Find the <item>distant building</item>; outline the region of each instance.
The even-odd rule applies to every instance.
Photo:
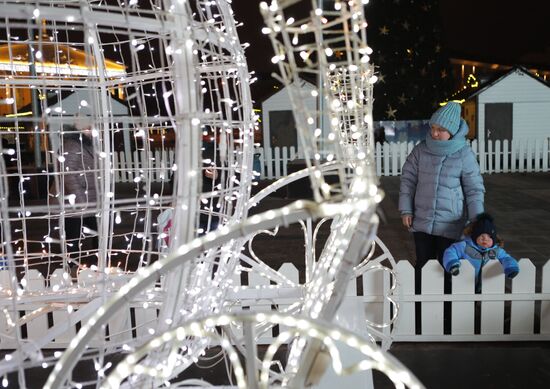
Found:
[[[19,109],[30,104],[32,97],[31,91],[28,87],[33,81],[33,73],[41,80],[51,80],[49,83],[41,82],[45,85],[67,85],[66,81],[76,79],[83,79],[97,72],[96,60],[82,50],[55,42],[45,41],[40,43],[40,59],[31,57],[31,52],[38,52],[26,43],[21,43],[6,45],[0,45],[0,76],[7,80],[14,79],[13,86],[8,82],[4,83],[0,91],[0,99],[5,103],[0,105],[0,116],[23,112]],[[126,74],[125,66],[116,62],[104,59],[105,76],[110,77],[119,77]],[[120,99],[124,99],[124,89],[114,87],[109,91]],[[6,99],[13,100],[13,104],[6,104]],[[15,82],[28,79],[28,83]],[[38,96],[43,99],[48,96]]]
[[[25,42],[0,45],[0,75],[4,80],[0,93],[0,136],[4,143],[20,142],[22,152],[33,152],[35,147],[34,134],[35,126],[42,127],[43,110],[50,108],[52,114],[47,113],[49,118],[73,116],[78,113],[78,106],[83,99],[93,104],[87,80],[95,76],[98,70],[97,60],[88,53],[71,46],[52,42],[45,34],[39,44],[30,44]],[[124,102],[125,90],[115,83],[106,90],[110,97],[108,105],[113,114],[128,115],[129,110]],[[126,67],[122,64],[103,58],[102,67],[105,78],[115,80],[126,74]],[[48,137],[43,133],[39,142],[42,152],[47,151]],[[125,144],[129,144],[127,133],[126,138]],[[21,134],[21,138],[15,139]]]
[[[458,58],[450,58],[453,82],[453,87],[457,94],[469,89],[474,89],[480,84],[484,84],[495,79],[495,77],[502,75],[512,70],[515,66],[506,64],[490,63],[477,60]],[[545,69],[538,67],[525,66],[530,72],[545,81],[550,81],[550,69]]]
[[[293,113],[293,107],[286,87],[283,87],[262,101],[263,146],[267,148],[274,147],[298,147],[297,131]],[[309,94],[311,98],[305,99],[304,103],[307,108],[312,110],[316,110],[316,99]],[[314,85],[306,81],[301,81],[304,92],[310,92],[316,88]]]
[[[263,146],[267,148],[274,147],[294,147],[297,149],[300,147],[293,113],[293,107],[286,87],[283,87],[264,100],[262,104]],[[317,91],[317,87],[313,84],[304,80],[300,80],[301,86],[300,90],[303,97],[302,102],[305,108],[314,113],[321,107],[317,107],[318,99],[312,92]],[[317,123],[322,129],[324,134],[328,134],[330,126],[327,116],[325,116],[322,124]]]
[[[455,96],[453,100],[463,101],[463,115],[470,128],[469,137],[485,140],[493,140],[539,138],[550,136],[550,86],[541,78],[522,67],[514,67],[501,76],[478,85],[473,91],[469,90]]]

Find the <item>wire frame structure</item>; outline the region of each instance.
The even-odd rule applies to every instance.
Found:
[[[271,61],[279,65],[281,79],[287,87],[294,110],[294,115],[306,159],[311,169],[312,188],[317,201],[323,200],[341,208],[350,207],[355,211],[334,218],[332,231],[318,260],[314,265],[300,312],[314,319],[331,320],[340,304],[354,269],[366,255],[376,235],[377,219],[375,212],[376,205],[382,198],[378,191],[373,159],[372,118],[372,86],[376,79],[369,55],[372,51],[366,41],[366,23],[363,10],[364,3],[360,1],[335,1],[328,4],[311,1],[311,7],[302,18],[294,18],[291,12],[297,1],[284,1],[263,2],[260,7],[267,26],[263,31],[271,38],[275,55]],[[293,386],[304,386],[307,381],[307,374],[322,347],[321,343],[295,341],[291,349],[282,384]],[[299,80],[312,75],[318,80],[318,89],[313,92],[318,99],[318,106],[325,109],[313,113],[304,105]],[[328,150],[326,161],[336,160],[340,163],[335,184],[330,184],[322,169],[320,144]],[[327,112],[331,130],[324,134],[319,123]]]
[[[136,1],[6,1],[0,1],[3,12],[0,35],[0,71],[2,75],[0,98],[2,153],[4,157],[0,162],[0,202],[2,217],[2,302],[4,330],[0,342],[4,348],[15,349],[0,367],[2,374],[18,370],[18,387],[26,387],[25,368],[50,364],[52,359],[38,351],[53,340],[66,339],[56,345],[66,347],[74,336],[74,324],[85,321],[134,274],[165,257],[183,244],[213,229],[237,223],[246,216],[252,178],[252,157],[254,122],[249,87],[251,81],[228,1],[224,2]],[[187,318],[221,309],[224,289],[231,286],[236,255],[243,242],[232,241],[200,254],[177,272],[156,277],[147,285],[147,293],[132,303],[157,306],[158,320],[149,324],[146,336]],[[121,351],[142,330],[134,328],[127,308],[125,323],[98,336],[92,355],[98,358]],[[30,338],[31,327],[40,320],[44,327],[38,339]],[[54,327],[48,328],[48,315],[54,315]],[[101,346],[101,339],[109,339],[110,346]],[[81,384],[71,378],[68,386]]]
[[[262,197],[250,198],[254,121],[248,84],[252,81],[228,1],[80,1],[42,2],[1,1],[4,17],[1,53],[7,53],[3,66],[3,134],[15,140],[1,149],[9,163],[1,166],[2,230],[7,268],[0,275],[4,294],[3,309],[13,349],[0,365],[0,372],[21,387],[30,387],[26,373],[37,365],[50,370],[45,388],[100,387],[160,387],[171,381],[177,386],[196,382],[177,380],[212,344],[218,341],[235,367],[239,387],[258,387],[257,377],[265,385],[301,387],[309,384],[309,370],[337,334],[324,327],[334,316],[350,278],[366,266],[377,229],[376,205],[381,199],[372,162],[372,84],[375,80],[368,56],[362,3],[353,1],[331,3],[331,9],[321,9],[312,1],[311,13],[298,22],[285,15],[295,1],[261,6],[285,85],[290,87],[297,127],[307,159],[315,199],[247,218],[248,208]],[[333,231],[317,261],[306,258],[307,282],[302,289],[304,296],[285,312],[305,319],[291,322],[290,316],[226,314],[235,307],[234,283],[243,245],[259,232],[290,224],[324,218],[333,219]],[[285,369],[274,369],[269,361],[259,364],[256,349],[257,333],[280,323],[293,328],[276,342],[292,342]],[[362,341],[348,344],[363,348],[372,360],[348,372],[377,367],[399,384],[416,385],[414,378],[395,375],[402,367],[385,362]],[[302,73],[312,74],[320,80],[317,94],[322,112],[309,112],[302,105],[297,81]],[[47,325],[39,339],[25,339],[25,331],[49,314],[66,319],[64,324]],[[275,288],[289,281],[258,260],[252,268],[278,282]],[[64,354],[45,354],[41,348],[60,337],[66,339]],[[156,310],[143,328],[132,324],[152,306]],[[23,142],[33,144],[31,170],[24,161]],[[242,367],[229,344],[235,346],[246,359],[246,384]],[[93,365],[93,375],[79,375],[77,363]],[[325,134],[319,124],[325,111],[332,126]],[[36,286],[41,276],[50,288],[45,292]],[[75,322],[82,323],[77,334],[68,331]],[[77,269],[78,285],[74,285],[70,271]],[[328,170],[336,171],[336,182],[329,180]],[[17,190],[13,192],[9,180],[17,181]],[[331,351],[334,363],[338,364],[338,354]],[[82,190],[73,189],[78,181]]]

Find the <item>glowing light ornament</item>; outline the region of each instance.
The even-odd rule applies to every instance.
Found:
[[[26,59],[27,73],[15,74],[11,84],[22,85],[47,97],[48,88],[88,93],[85,98],[77,94],[81,115],[67,110],[67,104],[44,108],[40,120],[51,143],[47,152],[58,159],[41,174],[54,177],[61,206],[49,205],[46,221],[67,215],[82,215],[92,207],[100,217],[97,268],[82,270],[78,288],[73,289],[67,273],[59,272],[52,293],[31,295],[26,285],[17,283],[15,254],[9,252],[11,279],[6,296],[19,296],[20,300],[5,299],[7,315],[26,308],[24,301],[49,301],[54,316],[64,313],[65,323],[82,322],[80,333],[67,335],[67,324],[47,329],[38,343],[15,342],[16,351],[0,365],[0,373],[19,370],[19,387],[25,387],[23,366],[54,366],[46,388],[82,386],[72,371],[77,360],[94,360],[98,383],[108,385],[109,354],[134,350],[145,344],[146,353],[135,370],[121,373],[130,375],[127,385],[161,386],[196,360],[208,345],[202,330],[208,324],[195,320],[212,312],[227,311],[234,302],[232,278],[246,239],[260,231],[305,220],[335,218],[339,227],[315,265],[311,257],[307,260],[308,284],[304,287],[306,298],[293,306],[310,317],[328,317],[338,307],[346,282],[370,249],[375,230],[374,208],[379,199],[371,158],[372,142],[363,123],[369,123],[369,90],[358,92],[365,100],[342,100],[329,109],[336,130],[323,137],[316,130],[317,113],[296,109],[302,141],[307,152],[316,202],[299,202],[289,207],[246,219],[247,209],[261,198],[249,199],[251,172],[253,122],[245,58],[237,38],[228,1],[206,2],[157,1],[144,8],[132,1],[115,8],[99,3],[52,2],[52,7],[27,6],[5,0],[6,15],[14,19],[27,12],[35,17],[29,23],[51,31],[35,39],[39,47],[46,39],[59,46],[61,42],[82,47],[90,68],[77,72],[72,50],[57,50],[65,55],[62,76],[42,71],[33,76],[34,59]],[[98,189],[98,200],[75,210],[63,200],[73,194],[63,192],[64,160],[61,125],[76,122],[91,124],[95,147],[93,176]],[[365,68],[346,56],[347,69],[329,60],[317,71],[325,86],[319,95],[325,103],[341,96],[337,91],[342,82],[358,83],[356,73]],[[114,134],[121,132],[125,150],[138,148],[138,165],[118,167]],[[160,156],[152,151],[152,131],[163,135],[172,129],[176,137],[173,163],[164,137],[160,137]],[[66,353],[45,358],[34,351],[57,338],[66,340]],[[123,175],[137,189],[135,198],[122,200],[114,183],[115,174]],[[296,366],[299,359],[309,366],[317,344],[304,351],[304,341],[293,348],[289,366]],[[175,351],[169,341],[184,322],[200,337],[183,339]],[[201,224],[199,208],[206,204],[207,230],[217,218],[221,228],[194,240]],[[165,182],[171,170],[175,176],[175,191],[171,196],[155,191],[154,178]],[[155,228],[155,213],[171,208],[171,229],[158,233]],[[235,337],[231,341],[247,356],[247,365],[255,363],[254,336],[250,335],[243,346]],[[204,157],[205,168],[201,170],[201,140],[204,132],[214,143],[213,163]],[[290,369],[280,375],[269,369],[267,376],[283,382],[299,382],[301,372]],[[112,91],[125,98],[130,109],[120,118],[115,117],[116,104],[109,99]],[[282,284],[288,281],[257,260],[251,267]],[[333,15],[339,23],[351,23],[352,17],[362,19],[362,14],[348,12],[356,5],[341,6],[342,16]],[[236,327],[249,332],[272,326],[267,315],[258,321]],[[107,73],[107,59],[116,57],[126,68],[118,74]],[[217,172],[217,180],[208,191],[200,187],[209,169]],[[321,164],[319,140],[325,141],[332,156],[328,164]],[[126,255],[123,272],[113,269],[113,255],[119,253]],[[330,186],[325,179],[325,171],[335,167],[340,183]],[[127,324],[151,312],[151,307],[160,310],[135,329]],[[216,322],[231,336],[232,316],[223,316]],[[16,249],[25,266],[32,267],[25,244]],[[339,31],[355,53],[357,40],[345,29]],[[325,42],[320,56],[335,57],[337,47],[327,47]],[[327,12],[316,11],[315,23],[328,23]],[[125,249],[118,248],[117,229],[131,224],[130,232],[118,232]],[[45,316],[40,308],[27,316],[28,323]],[[14,210],[6,199],[2,205],[3,216]],[[19,161],[15,177],[27,178]],[[13,112],[11,118],[18,126],[22,117]],[[283,27],[274,25],[272,30],[285,35]],[[281,64],[291,55],[278,53]],[[50,265],[55,263],[49,254],[42,257]],[[321,293],[319,304],[313,302],[314,293]],[[287,18],[285,25],[293,29],[294,20]],[[38,123],[37,115],[30,115],[29,123]],[[56,242],[49,232],[44,243]],[[127,274],[135,269],[137,274],[128,281]],[[30,210],[23,197],[21,209]],[[56,265],[64,267],[66,254]],[[18,329],[27,321],[21,321],[12,326]],[[358,112],[364,122],[357,124]],[[26,233],[29,229],[11,229]],[[167,248],[162,242],[169,237]]]
[[[306,161],[310,169],[310,177],[315,198],[320,202],[322,198],[335,208],[354,210],[335,218],[332,231],[318,260],[309,270],[310,281],[306,286],[305,297],[300,312],[315,319],[332,320],[344,296],[347,284],[353,273],[355,266],[366,256],[369,246],[374,240],[377,226],[376,205],[382,198],[378,191],[373,159],[372,96],[374,68],[369,62],[368,55],[370,51],[366,41],[366,23],[361,2],[352,0],[348,2],[338,2],[329,9],[317,7],[317,2],[312,1],[312,11],[297,23],[284,23],[288,18],[285,13],[292,5],[293,1],[262,3],[260,7],[266,23],[275,53],[285,53],[284,59],[278,62],[282,80],[287,88],[294,110],[294,116]],[[305,385],[307,374],[322,346],[320,342],[306,342],[296,341],[292,346],[283,384],[300,387]],[[299,80],[303,74],[315,74],[318,80],[318,106],[325,107],[331,127],[323,139],[315,129],[324,112],[310,112],[303,102]],[[324,153],[339,164],[337,184],[328,184],[318,156]]]
[[[170,377],[170,366],[165,366],[161,369],[143,364],[143,357],[160,347],[167,346],[171,349],[171,360],[177,360],[179,347],[185,347],[185,340],[191,337],[212,339],[213,343],[219,344],[226,353],[234,372],[238,388],[257,388],[280,387],[280,382],[269,373],[276,351],[292,337],[298,337],[309,342],[319,342],[323,344],[325,361],[319,359],[318,365],[329,364],[338,376],[349,375],[359,371],[374,369],[386,374],[397,388],[423,389],[424,387],[413,374],[409,373],[399,361],[386,352],[379,350],[377,346],[353,333],[322,321],[300,318],[290,315],[266,313],[257,314],[248,314],[217,315],[186,323],[151,340],[129,355],[107,376],[101,387],[103,389],[113,389],[121,387],[122,381],[133,375],[148,375],[154,377]],[[224,326],[232,321],[242,323],[242,327],[252,329],[254,324],[266,322],[285,326],[286,330],[278,335],[277,339],[268,348],[262,359],[247,359],[246,374],[237,352],[229,340],[216,331],[216,326]],[[349,366],[343,364],[338,347],[338,343],[353,347],[360,351],[362,359]],[[253,344],[255,340],[252,331],[245,334],[248,342]],[[310,383],[315,384],[319,377],[309,376]],[[181,385],[192,384],[192,380],[181,382]]]
[[[0,183],[3,253],[8,262],[7,270],[2,270],[2,307],[10,327],[2,332],[0,347],[15,349],[0,365],[1,374],[18,370],[18,387],[26,387],[24,368],[54,364],[59,355],[47,358],[37,351],[44,347],[76,347],[75,325],[107,311],[101,304],[119,292],[122,304],[92,341],[87,343],[102,360],[109,354],[124,351],[186,318],[221,310],[243,240],[225,241],[216,246],[197,246],[196,256],[173,273],[160,276],[151,266],[206,230],[235,224],[246,216],[252,176],[253,118],[247,66],[228,2],[152,1],[142,7],[136,2],[117,3],[116,7],[100,1],[80,2],[69,1],[34,2],[0,1],[3,12],[0,48],[1,94],[2,134],[14,145],[1,152],[8,157],[0,161]],[[80,234],[92,239],[68,241],[69,219],[97,219],[97,227],[85,225]],[[141,294],[133,299],[123,295],[138,283],[130,278],[135,274],[155,274]],[[81,262],[90,256],[88,267],[80,269],[77,284],[72,283],[68,262]],[[171,228],[158,232],[157,214],[171,209]],[[84,198],[66,188],[67,180],[84,181]],[[89,153],[91,162],[76,168],[69,164],[69,158]],[[73,136],[79,149],[67,151],[66,138],[69,126],[77,126]],[[150,314],[153,308],[154,320],[141,320],[140,328],[132,328],[132,318]],[[192,355],[199,355],[204,345],[195,341]],[[22,146],[34,145],[34,154],[26,155]],[[21,327],[27,326],[28,341],[22,338]],[[48,312],[53,316],[54,326],[48,329]],[[98,377],[107,367],[99,364]],[[97,248],[87,241],[97,238]],[[28,313],[18,321],[20,311]],[[172,174],[175,190],[169,185]],[[162,360],[160,353],[150,356]]]

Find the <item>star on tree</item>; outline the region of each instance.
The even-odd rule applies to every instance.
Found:
[[[393,109],[388,103],[388,109],[386,110],[386,114],[388,119],[392,119],[395,120],[396,118],[397,109]]]
[[[386,75],[385,80],[379,76],[379,81],[374,86],[374,95],[376,99],[373,105],[374,120],[417,120],[429,118],[435,105],[446,98],[452,92],[452,85],[450,63],[441,40],[443,36],[440,25],[439,0],[412,0],[408,1],[388,0],[377,0],[369,5],[369,43],[375,50],[372,56],[372,61]],[[403,99],[399,99],[400,94],[407,99],[405,105]],[[396,118],[387,118],[391,112]],[[442,79],[443,69],[447,76]],[[407,90],[406,96],[401,94]],[[399,107],[398,111],[393,107]]]
[[[398,98],[398,100],[400,104],[405,105],[408,100],[408,99],[404,94],[403,92]]]
[[[385,81],[385,75],[380,72],[378,74],[378,78],[377,82],[380,83],[384,83]]]

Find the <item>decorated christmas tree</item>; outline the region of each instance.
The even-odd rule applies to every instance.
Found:
[[[377,67],[379,80],[375,85],[374,120],[408,120],[427,119],[451,91],[451,77],[448,56],[445,51],[440,23],[439,0],[372,0],[366,7],[366,13],[369,21],[368,40],[374,51],[371,57],[373,62]]]

